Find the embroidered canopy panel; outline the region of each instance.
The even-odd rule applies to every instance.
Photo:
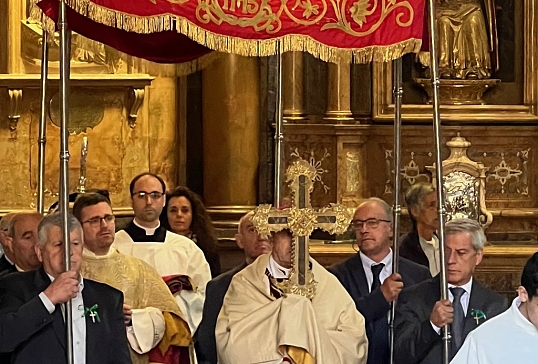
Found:
[[[360,63],[392,60],[410,52],[418,52],[422,43],[425,7],[425,0],[64,0],[69,7],[68,20],[71,29],[90,38],[101,41],[127,53],[160,62],[188,61],[205,53],[208,49],[248,56],[267,56],[282,51],[305,51],[325,61],[342,61]],[[59,0],[41,0],[38,5],[46,15],[55,20],[57,16]]]

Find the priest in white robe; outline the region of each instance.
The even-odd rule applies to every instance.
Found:
[[[367,343],[364,318],[356,309],[352,299],[336,278],[311,258],[313,277],[318,282],[315,296],[311,301],[306,297],[294,294],[282,295],[274,284],[274,280],[287,279],[291,265],[291,236],[286,232],[275,233],[272,253],[261,256],[253,263],[234,276],[227,292],[217,321],[216,332],[217,351],[220,364],[250,364],[259,363],[276,364],[280,363],[321,364],[365,364],[367,356]]]
[[[151,266],[139,259],[123,254],[110,246],[114,242],[115,220],[108,198],[98,193],[87,193],[79,195],[73,206],[73,214],[81,223],[84,234],[84,247],[81,274],[86,278],[107,284],[123,292],[124,296],[124,310],[127,335],[133,364],[148,364],[153,363],[176,364],[189,357],[189,349],[192,345],[190,330],[174,298],[160,276]]]
[[[450,364],[505,364],[509,363],[528,364],[535,364],[538,360],[538,253],[535,253],[529,260],[524,268],[521,280],[521,286],[517,287],[518,296],[514,299],[510,308],[503,313],[487,321],[471,332]],[[486,319],[479,312],[474,312],[476,320]]]
[[[192,335],[195,332],[201,320],[205,295],[205,288],[207,283],[211,278],[210,268],[201,249],[189,239],[166,230],[160,225],[159,216],[165,204],[165,194],[166,187],[162,178],[152,173],[146,172],[135,177],[130,184],[130,190],[135,218],[125,229],[117,232],[112,246],[124,254],[130,255],[145,261],[157,271],[167,284],[189,325]]]

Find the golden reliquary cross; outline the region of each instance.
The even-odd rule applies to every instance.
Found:
[[[315,167],[302,158],[293,162],[288,168],[286,174],[286,181],[290,187],[293,201],[291,207],[280,210],[270,205],[260,205],[254,211],[251,221],[261,235],[268,235],[272,232],[277,232],[288,228],[293,235],[292,252],[292,267],[289,279],[279,284],[279,288],[285,293],[292,293],[301,295],[312,299],[315,294],[316,282],[311,271],[309,261],[309,237],[314,230],[320,228],[332,234],[343,234],[348,228],[354,212],[340,204],[332,204],[328,207],[317,209],[312,208],[309,195],[313,192],[314,180],[317,174]]]

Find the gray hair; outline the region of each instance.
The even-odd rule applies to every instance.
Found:
[[[431,193],[436,191],[435,186],[428,182],[419,182],[412,185],[407,191],[405,197],[405,201],[408,208],[408,212],[414,224],[416,222],[415,218],[412,214],[411,210],[415,208],[421,209],[424,198]]]
[[[49,230],[53,227],[57,227],[62,228],[62,213],[56,212],[46,216],[40,223],[38,227],[38,237],[37,246],[40,248],[44,247],[48,239]],[[76,230],[80,230],[81,237],[83,237],[83,230],[80,222],[70,213],[68,213],[68,224],[69,232],[72,232]]]
[[[474,220],[466,218],[459,218],[448,221],[445,226],[445,236],[461,233],[468,233],[471,235],[473,248],[477,251],[483,250],[484,246],[487,241],[484,232],[482,228],[478,222]]]
[[[388,220],[392,223],[393,219],[392,210],[392,208],[388,203],[381,199],[376,197],[371,197],[362,202],[359,206],[359,207],[367,203],[375,203],[379,205],[383,208],[387,220]]]
[[[4,232],[7,234],[8,234],[10,223],[13,218],[17,213],[18,212],[10,212],[5,215],[4,215],[0,221],[0,231]]]
[[[17,211],[19,212],[14,212],[6,215],[2,220],[2,221],[7,218],[6,225],[7,223],[6,231],[6,235],[12,238],[14,238],[15,232],[15,225],[21,220],[25,217],[34,216],[41,218],[42,216],[41,214],[35,211]]]

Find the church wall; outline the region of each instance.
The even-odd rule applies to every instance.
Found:
[[[180,87],[178,72],[175,65],[159,65],[131,57],[73,33],[72,41],[71,66],[70,130],[69,143],[70,159],[69,163],[70,191],[75,191],[79,187],[82,139],[88,137],[85,188],[109,189],[115,211],[121,215],[130,215],[129,181],[138,173],[150,170],[163,176],[169,187],[173,187],[178,183],[180,162],[185,154],[185,143],[180,143],[179,129],[186,121],[181,117],[179,105]],[[5,191],[0,198],[1,213],[16,209],[36,209],[40,101],[41,31],[40,25],[28,19],[28,1],[3,1],[0,5],[0,156],[0,182]],[[46,125],[45,186],[45,208],[57,200],[59,172],[58,61],[58,37],[57,33],[49,49],[49,65],[50,79],[47,89],[46,100],[48,105]]]

